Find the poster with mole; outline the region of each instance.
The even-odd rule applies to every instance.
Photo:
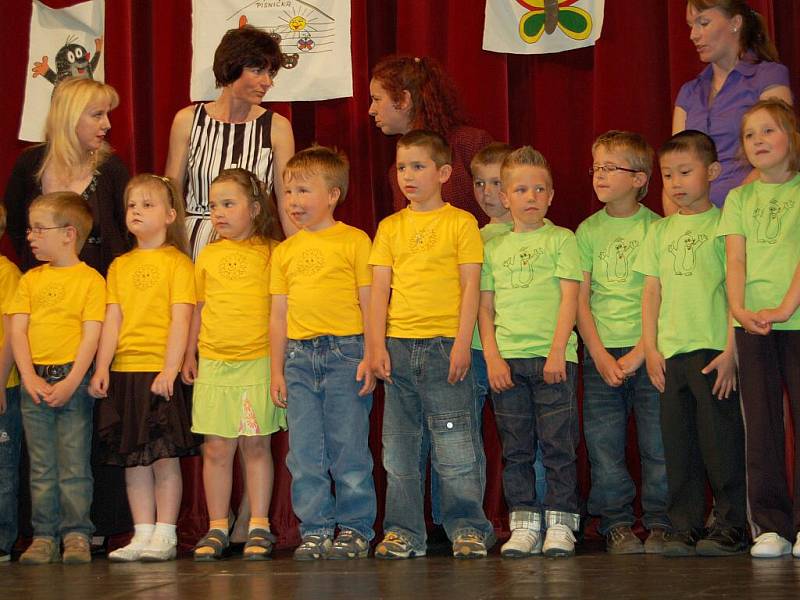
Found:
[[[283,66],[275,77],[274,84],[265,97],[265,101],[320,100],[353,96],[350,36],[350,1],[344,0],[193,0],[192,25],[193,50],[190,95],[192,101],[214,100],[219,94],[212,71],[214,51],[227,30],[249,25],[277,35],[285,57]]]
[[[44,140],[44,125],[53,91],[60,82],[68,78],[77,77],[104,80],[104,63],[103,59],[105,0],[91,0],[61,9],[50,8],[37,0],[33,0],[29,44],[29,66],[26,77],[25,98],[18,139],[37,142]]]

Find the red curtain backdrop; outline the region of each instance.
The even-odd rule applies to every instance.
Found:
[[[573,229],[598,207],[586,171],[591,162],[590,147],[595,135],[612,128],[639,131],[656,147],[670,135],[672,103],[680,86],[702,69],[688,37],[684,0],[611,0],[607,3],[602,37],[595,47],[537,57],[496,54],[481,50],[485,0],[352,0],[352,42],[354,97],[320,102],[281,103],[270,106],[292,120],[298,149],[315,142],[337,146],[349,155],[351,163],[351,190],[347,201],[338,209],[338,218],[373,234],[378,221],[391,209],[385,170],[393,160],[393,140],[382,135],[367,116],[369,71],[379,58],[393,52],[433,56],[441,61],[455,80],[473,124],[514,145],[531,144],[543,152],[553,166],[556,194],[549,217],[556,223]],[[109,139],[132,172],[163,171],[171,122],[176,111],[188,104],[191,51],[191,0],[106,0],[105,68],[107,81],[118,89],[122,103],[111,115],[113,128]],[[4,186],[16,157],[26,144],[16,140],[26,79],[30,74],[28,36],[31,7],[29,0],[5,0],[0,27],[6,61],[0,129],[0,185]],[[794,0],[751,0],[752,6],[768,18],[784,63],[789,67],[795,94],[800,90],[800,4]],[[285,434],[275,438],[276,484],[271,518],[283,544],[295,542],[297,534],[289,500],[289,477],[284,465]],[[198,458],[185,462],[186,485],[181,527],[185,540],[196,538],[206,527]],[[499,446],[490,413],[485,428],[489,469],[486,506],[488,517],[500,528],[506,523],[500,480]],[[376,482],[382,495],[384,480],[380,464],[380,432],[382,400],[376,395],[371,441],[376,455]],[[655,177],[646,204],[660,211],[660,177]],[[583,449],[580,464],[582,492],[587,492],[588,466]],[[68,0],[45,0],[50,7],[59,8],[76,3]]]

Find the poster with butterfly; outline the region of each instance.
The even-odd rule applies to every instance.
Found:
[[[26,76],[25,97],[21,122],[18,136],[20,140],[38,142],[44,140],[44,125],[54,87],[64,79],[74,77],[91,78],[104,81],[103,39],[105,12],[105,0],[91,0],[60,9],[53,9],[37,0],[33,0],[29,44],[29,62]]]
[[[600,37],[602,30],[605,0],[486,0],[483,49],[502,53],[525,54],[538,54],[560,52],[593,45]]]

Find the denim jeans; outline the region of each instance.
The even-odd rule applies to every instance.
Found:
[[[90,461],[93,421],[93,399],[88,393],[87,388],[91,373],[90,369],[69,401],[62,407],[52,408],[43,402],[36,405],[21,385],[21,407],[26,441],[30,462],[30,485],[34,536],[58,539],[70,533],[78,533],[90,538],[94,530],[90,517],[93,483]]]
[[[546,514],[546,524],[564,523],[576,531],[579,525],[577,486],[576,453],[579,437],[577,402],[575,391],[577,364],[566,362],[567,380],[561,383],[550,384],[544,383],[543,370],[546,359],[542,357],[507,359],[514,387],[494,396],[495,416],[504,456],[503,483],[505,498],[510,511],[520,510],[538,512],[544,507]],[[542,502],[536,498],[534,463],[538,444],[541,450],[548,490]]]
[[[289,450],[287,464],[292,476],[291,493],[294,512],[301,521],[300,530],[302,536],[313,535],[332,536],[336,525],[352,530],[370,540],[374,537],[373,527],[376,516],[376,499],[372,472],[373,462],[369,447],[369,416],[372,405],[372,395],[357,396],[362,383],[356,381],[357,369],[364,355],[363,335],[351,336],[322,336],[307,340],[289,340],[286,350],[284,374],[287,386],[287,413],[289,432]],[[335,497],[331,492],[331,481],[335,487]]]
[[[464,380],[451,385],[447,382],[453,338],[438,337],[426,339],[387,338],[387,343],[392,365],[392,383],[387,383],[383,427],[383,461],[387,474],[387,487],[384,529],[406,537],[415,549],[424,551],[426,538],[423,509],[424,471],[420,466],[426,458],[429,449],[424,441],[429,438],[432,466],[439,478],[441,521],[450,540],[465,534],[476,534],[490,545],[494,540],[492,526],[485,517],[482,506],[482,470],[486,467],[475,412],[475,398],[472,368]]]
[[[590,514],[601,516],[599,531],[604,534],[617,525],[634,525],[633,503],[637,491],[626,465],[626,439],[628,419],[631,411],[635,414],[642,475],[641,500],[643,511],[642,521],[645,528],[662,527],[669,528],[670,522],[666,514],[668,497],[666,469],[660,422],[660,395],[652,384],[643,365],[619,387],[612,387],[605,383],[589,353],[585,352],[583,376],[584,384],[583,414],[584,420],[584,432],[591,469],[591,487],[588,504]],[[606,349],[616,360],[627,353],[633,348]]]
[[[6,409],[4,413],[0,415],[0,550],[10,554],[17,537],[19,473],[19,468],[22,433],[22,421],[20,407],[19,386],[5,389]]]

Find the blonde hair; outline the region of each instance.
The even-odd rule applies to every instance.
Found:
[[[346,155],[336,149],[314,144],[310,147],[297,153],[288,161],[283,173],[283,178],[286,183],[295,178],[303,179],[315,175],[321,176],[329,190],[336,188],[340,191],[337,205],[344,201],[348,190],[349,180],[349,162]]]
[[[43,209],[50,212],[54,223],[59,227],[73,226],[76,231],[76,245],[75,250],[76,254],[80,253],[93,225],[93,218],[91,209],[87,201],[80,195],[74,192],[66,191],[49,193],[39,196],[32,201],[29,208],[29,213],[35,209]]]
[[[175,219],[167,226],[165,244],[173,246],[185,254],[190,255],[188,239],[186,230],[184,204],[171,180],[168,178],[148,173],[143,173],[132,178],[126,186],[124,194],[124,208],[126,212],[130,195],[136,188],[148,188],[164,200],[167,208],[175,211]]]
[[[59,83],[54,90],[45,126],[46,152],[37,176],[40,181],[44,172],[51,169],[62,176],[73,177],[85,163],[86,152],[81,146],[76,130],[78,122],[88,105],[93,102],[107,102],[112,109],[118,107],[119,99],[116,89],[106,84],[90,79],[76,79],[72,78]],[[98,166],[106,160],[112,151],[108,143],[104,142],[94,156],[94,166]]]
[[[792,171],[800,171],[800,134],[796,117],[792,107],[782,99],[773,98],[758,101],[746,111],[742,118],[739,137],[740,151],[746,161],[747,159],[744,150],[744,130],[747,119],[759,110],[766,110],[780,129],[787,135],[788,141],[789,167]]]
[[[452,150],[445,138],[434,131],[420,129],[416,129],[408,132],[399,138],[396,145],[397,148],[404,147],[404,148],[419,147],[426,149],[437,168],[452,164]]]
[[[511,146],[505,143],[499,142],[491,142],[476,153],[473,157],[469,165],[471,173],[478,166],[500,165],[504,160],[513,150]]]
[[[642,172],[648,177],[645,183],[638,191],[636,200],[640,200],[646,196],[653,168],[654,150],[640,134],[633,132],[617,130],[609,130],[598,137],[594,142],[591,149],[593,156],[598,148],[602,147],[611,152],[621,152],[631,167],[638,172]]]
[[[548,181],[552,189],[553,183],[552,172],[549,164],[545,157],[537,150],[530,146],[523,146],[510,153],[503,161],[501,168],[501,181],[504,188],[508,183],[509,172],[515,168],[522,166],[538,167],[546,170]]]
[[[253,235],[266,240],[270,239],[277,240],[283,239],[282,231],[279,224],[277,209],[265,184],[249,171],[241,168],[223,169],[212,182],[211,186],[218,183],[229,182],[237,184],[250,203],[259,205],[260,209],[253,219]]]

